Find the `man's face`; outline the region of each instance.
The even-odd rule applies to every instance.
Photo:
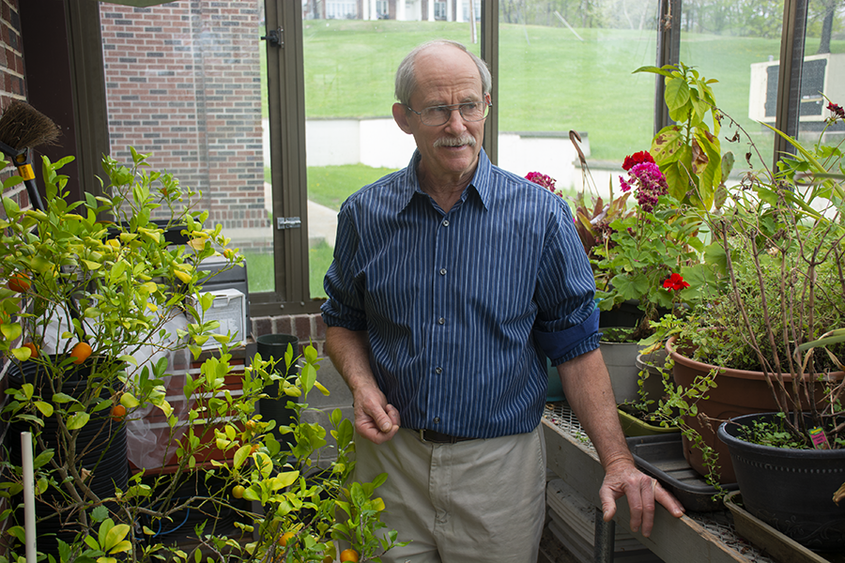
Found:
[[[465,122],[458,111],[452,111],[448,122],[440,126],[424,125],[417,114],[407,111],[401,105],[393,110],[397,122],[404,131],[413,135],[421,155],[420,174],[428,179],[443,182],[468,182],[474,174],[482,144],[485,120],[474,122]],[[452,46],[433,46],[417,55],[415,66],[417,87],[411,98],[410,105],[417,112],[431,106],[448,105],[484,101],[481,79],[477,68],[470,57],[459,49]]]

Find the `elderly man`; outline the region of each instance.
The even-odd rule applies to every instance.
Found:
[[[552,193],[492,165],[481,147],[484,123],[490,103],[491,76],[485,64],[456,42],[436,41],[419,46],[406,57],[397,71],[394,119],[403,132],[414,136],[417,148],[408,167],[363,188],[346,201],[340,211],[334,260],[324,280],[328,298],[322,309],[327,329],[326,350],[353,393],[357,452],[356,478],[367,481],[386,471],[389,480],[378,490],[388,508],[384,519],[409,546],[391,551],[384,560],[423,562],[535,562],[545,514],[545,453],[540,424],[547,382],[543,351],[557,367],[567,398],[596,447],[606,474],[600,493],[605,520],[613,517],[618,497],[628,497],[632,528],[651,533],[655,500],[680,517],[683,507],[666,491],[636,469],[619,426],[610,381],[598,347],[598,313],[594,304],[594,280],[565,203]]]

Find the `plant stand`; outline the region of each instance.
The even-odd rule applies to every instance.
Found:
[[[832,559],[828,559],[806,548],[755,517],[743,508],[740,490],[729,493],[725,498],[724,503],[731,513],[737,533],[767,553],[774,559],[780,563],[841,563],[845,560],[845,556],[834,554]]]

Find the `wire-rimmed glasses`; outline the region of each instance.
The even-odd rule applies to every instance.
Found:
[[[479,101],[477,102],[466,102],[457,104],[432,106],[425,108],[420,112],[406,105],[408,109],[419,116],[422,123],[429,126],[441,126],[447,123],[451,118],[452,111],[458,111],[463,119],[468,122],[475,122],[483,120],[486,117],[489,107],[493,105],[487,101]]]

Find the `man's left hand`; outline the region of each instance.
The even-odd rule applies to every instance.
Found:
[[[654,521],[655,501],[663,506],[675,517],[680,518],[684,513],[684,508],[676,498],[659,484],[656,480],[641,472],[631,463],[626,460],[621,460],[614,465],[606,468],[606,474],[599,495],[601,501],[604,521],[610,521],[616,514],[616,500],[624,496],[627,497],[630,513],[630,527],[632,532],[636,532],[641,528],[643,536],[649,537],[652,530]]]

